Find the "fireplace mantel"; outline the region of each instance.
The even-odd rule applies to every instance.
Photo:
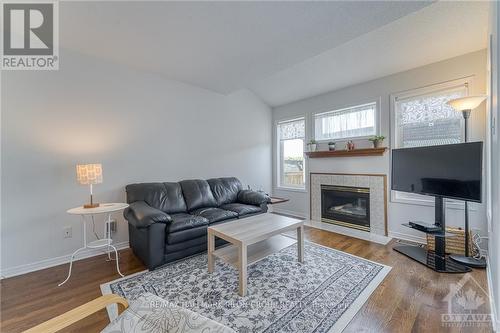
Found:
[[[388,148],[386,147],[382,147],[378,148],[365,148],[350,150],[318,151],[308,152],[304,153],[310,158],[316,158],[337,157],[341,157],[364,156],[382,156]]]

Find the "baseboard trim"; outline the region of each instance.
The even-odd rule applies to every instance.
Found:
[[[290,210],[275,208],[273,206],[272,212],[286,215],[290,215],[296,217],[305,219],[306,217],[304,213],[302,213]]]
[[[490,303],[491,317],[493,331],[496,332],[500,329],[500,318],[497,314],[497,306],[495,303],[495,299],[494,297],[492,288],[493,284],[490,267],[490,258],[488,255],[486,259],[487,260],[487,264],[486,271],[487,275],[488,291]]]
[[[69,263],[71,258],[71,254],[53,258],[46,259],[39,261],[31,263],[12,267],[5,269],[0,272],[1,279],[8,278],[32,272],[56,266],[63,264]],[[77,261],[91,257],[92,257],[104,254],[104,249],[89,249],[79,252],[75,261]],[[129,241],[123,241],[125,242],[113,243],[117,250],[125,249],[129,247]]]
[[[407,241],[423,244],[427,244],[427,240],[426,237],[417,236],[399,232],[393,231],[388,231],[389,237]]]

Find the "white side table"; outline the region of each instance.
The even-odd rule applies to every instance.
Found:
[[[61,286],[68,281],[71,275],[73,261],[77,253],[88,248],[94,249],[107,247],[108,258],[111,259],[109,249],[111,248],[115,251],[116,266],[118,273],[123,277],[124,275],[120,272],[119,268],[118,253],[116,247],[112,246],[112,241],[110,227],[111,217],[112,213],[123,210],[129,206],[127,203],[105,203],[95,208],[83,208],[83,206],[73,208],[68,210],[67,213],[73,215],[79,215],[82,217],[83,233],[83,240],[84,246],[76,250],[71,257],[69,270],[67,278],[57,286]],[[86,229],[87,225],[87,217],[89,216],[93,218],[94,215],[99,215],[102,214],[107,214],[107,218],[104,225],[104,238],[87,243]]]

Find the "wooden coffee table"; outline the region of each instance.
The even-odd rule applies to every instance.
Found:
[[[208,271],[212,274],[214,267],[214,259],[217,257],[239,269],[239,296],[245,296],[247,292],[247,266],[256,261],[295,243],[298,242],[298,261],[303,263],[304,257],[304,242],[303,221],[274,214],[267,213],[208,227]],[[233,244],[215,250],[215,236],[223,239]],[[297,240],[281,235],[283,233],[292,230],[297,230]]]

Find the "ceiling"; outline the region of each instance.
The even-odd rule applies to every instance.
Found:
[[[81,53],[149,72],[224,94],[247,88],[252,90],[272,107],[342,87],[480,49],[486,46],[488,3],[448,2],[437,3],[408,1],[390,2],[361,1],[339,2],[125,2],[60,2],[60,46]]]
[[[448,1],[434,4],[380,28],[358,37],[339,46],[254,83],[251,88],[262,99],[271,106],[277,106],[382,77],[486,48],[487,46],[489,4],[485,2],[468,2]]]

